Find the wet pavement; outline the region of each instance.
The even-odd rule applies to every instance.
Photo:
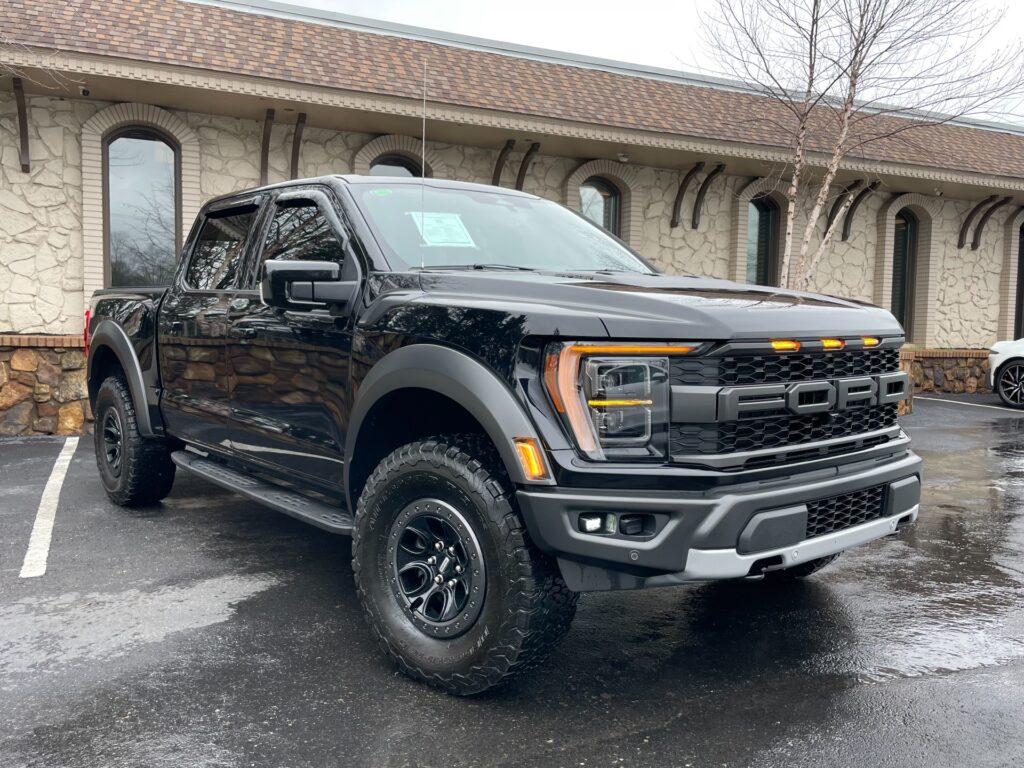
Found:
[[[925,459],[926,480],[920,522],[911,532],[852,551],[809,582],[785,586],[738,582],[582,597],[574,628],[546,667],[504,689],[470,700],[451,699],[398,676],[370,641],[354,595],[347,542],[189,478],[181,476],[166,503],[132,512],[109,505],[96,478],[89,439],[82,440],[63,485],[46,575],[23,580],[19,574],[42,489],[63,441],[40,439],[0,444],[0,766],[621,766],[1012,766],[1024,759],[1024,413],[920,399],[905,425]]]

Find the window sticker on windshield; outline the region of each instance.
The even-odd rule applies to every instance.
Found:
[[[461,215],[457,213],[441,212],[416,212],[407,212],[413,219],[425,245],[429,247],[464,247],[475,248],[476,245],[461,219]]]

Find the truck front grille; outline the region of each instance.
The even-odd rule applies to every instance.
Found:
[[[881,485],[866,489],[807,503],[808,515],[806,533],[807,539],[839,531],[881,518],[884,514],[885,485]]]
[[[680,357],[672,359],[671,370],[672,383],[678,385],[703,386],[751,385],[796,382],[883,374],[899,369],[899,348],[884,348],[808,354],[777,354],[713,356],[688,358]]]
[[[671,430],[671,452],[673,456],[725,454],[775,448],[782,448],[836,438],[845,438],[890,427],[897,423],[897,404],[878,405],[834,413],[825,413],[800,416],[775,412],[744,414],[744,418],[737,421],[717,423],[673,423]]]

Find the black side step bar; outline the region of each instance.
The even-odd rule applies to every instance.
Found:
[[[186,450],[172,452],[172,459],[179,468],[232,491],[250,498],[263,505],[333,533],[351,535],[353,527],[353,518],[347,511],[312,499],[256,478]]]

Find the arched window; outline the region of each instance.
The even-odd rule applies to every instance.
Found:
[[[770,286],[776,286],[779,281],[779,255],[778,251],[780,216],[780,208],[767,194],[753,199],[748,204],[748,234],[746,272],[747,283]]]
[[[581,212],[584,216],[618,237],[621,233],[621,194],[618,188],[608,180],[597,176],[586,179],[580,187],[580,194]]]
[[[180,150],[177,144],[156,130],[140,127],[127,127],[110,134],[103,143],[106,284],[112,287],[165,285],[171,281],[180,247],[181,215],[180,174]]]
[[[909,208],[903,208],[896,214],[894,230],[893,270],[891,311],[904,328],[908,339],[912,337],[911,322],[914,315],[914,287],[916,280],[916,269],[918,238],[918,220]]]
[[[1016,310],[1014,328],[1014,338],[1019,339],[1024,338],[1024,266],[1021,255],[1024,254],[1024,227],[1020,227],[1019,236],[1018,263],[1017,271]]]
[[[403,177],[418,177],[422,176],[420,164],[404,155],[396,154],[384,154],[371,161],[369,175],[374,176]]]

